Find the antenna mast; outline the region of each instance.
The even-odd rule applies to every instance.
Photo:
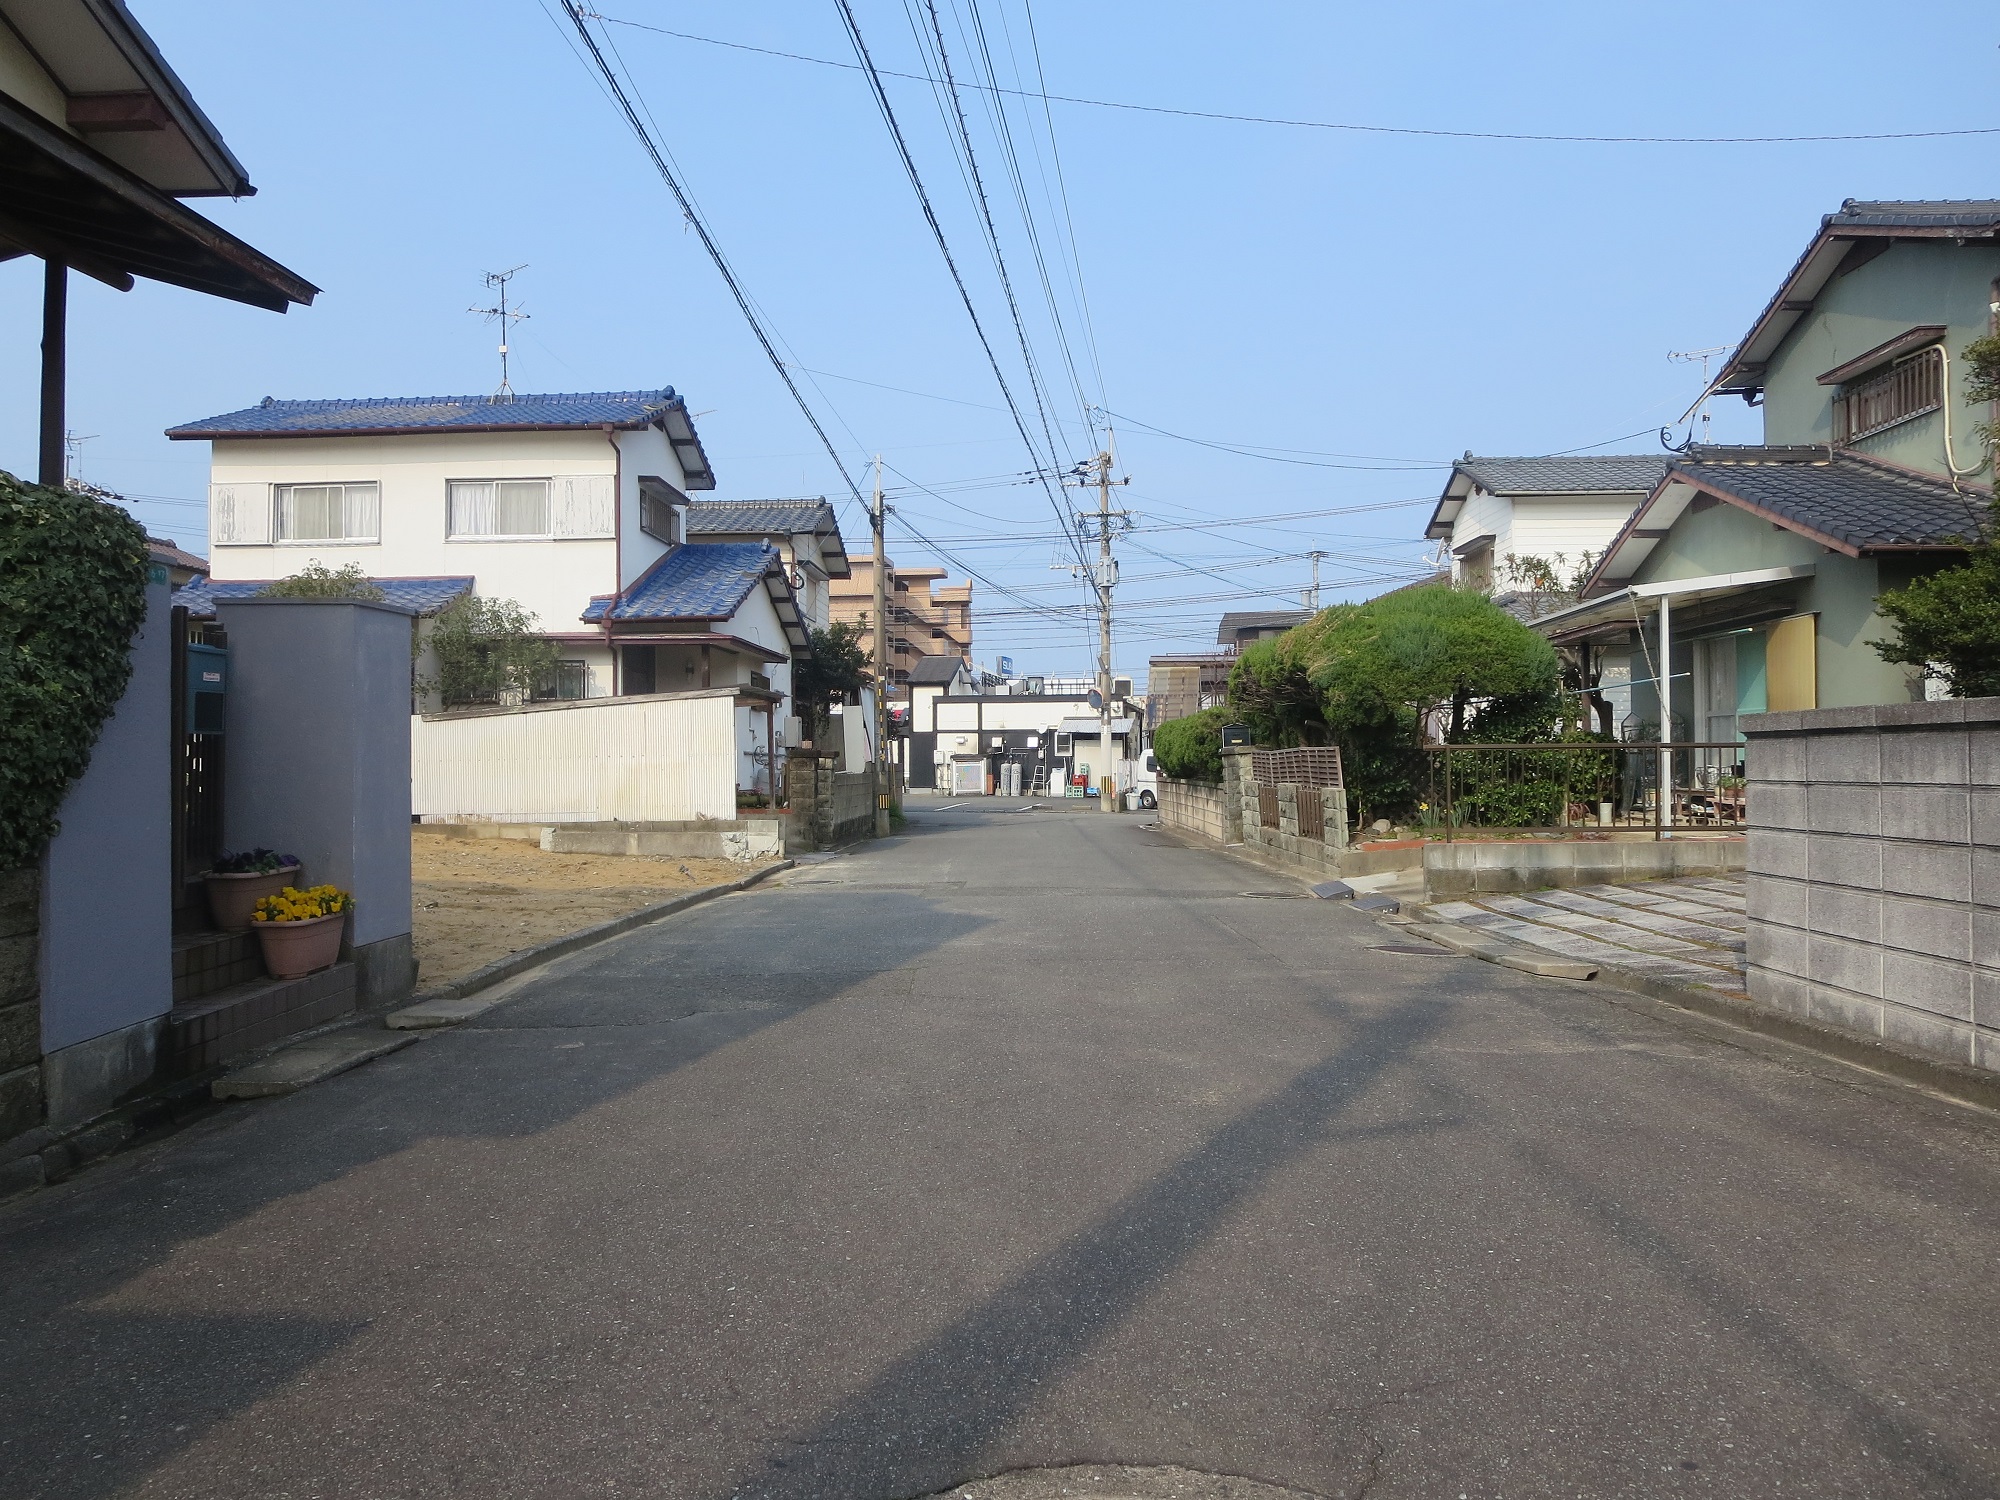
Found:
[[[1706,409],[1709,393],[1709,365],[1712,358],[1729,352],[1735,346],[1723,345],[1688,351],[1669,351],[1667,357],[1671,362],[1691,363],[1699,359],[1702,366],[1702,395],[1687,416],[1699,415],[1702,428],[1702,442],[1706,445],[1710,435],[1710,416]]]
[[[513,400],[514,394],[509,379],[509,347],[512,324],[531,316],[518,308],[510,309],[508,301],[508,283],[520,271],[527,268],[525,263],[502,272],[488,272],[483,276],[484,284],[498,294],[497,306],[468,308],[469,312],[481,315],[489,322],[498,321],[501,331],[501,341],[498,347],[501,367],[501,380],[498,388],[490,399],[495,402]]]

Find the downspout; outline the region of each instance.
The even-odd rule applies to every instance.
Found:
[[[612,446],[614,455],[614,560],[613,597],[614,603],[624,587],[622,572],[622,450],[617,441],[615,429],[606,423],[601,429]],[[622,666],[620,649],[614,644],[608,612],[602,626],[612,666],[612,697],[620,696],[622,687]]]
[[[1672,747],[1673,741],[1671,693],[1672,673],[1671,663],[1670,592],[1659,595],[1658,633],[1660,654],[1658,695],[1661,709],[1660,749],[1656,793],[1658,801],[1656,824],[1660,829],[1673,827],[1672,786]]]
[[[1936,345],[1942,363],[1941,386],[1944,449],[1949,476],[1955,493],[1960,490],[1960,480],[1972,477],[1986,467],[1989,457],[1982,455],[1979,462],[1970,468],[1960,468],[1956,461],[1952,436],[1951,414],[1954,403],[1951,381],[1951,363],[1947,344],[1942,340]]]

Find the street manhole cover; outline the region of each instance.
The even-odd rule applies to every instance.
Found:
[[[1317,1494],[1232,1476],[1204,1473],[1176,1467],[1141,1467],[1114,1465],[1088,1465],[1018,1471],[937,1492],[926,1500],[1066,1500],[1066,1496],[1087,1500],[1323,1500]]]

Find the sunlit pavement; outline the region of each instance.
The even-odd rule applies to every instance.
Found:
[[[1128,1465],[1134,1495],[1987,1495],[2000,1488],[1993,1289],[2000,1169],[1992,1118],[1619,994],[1540,980],[1410,943],[1277,875],[1178,845],[1139,817],[1058,816],[982,802],[947,812],[912,801],[910,832],[561,960],[476,1022],[288,1098],[242,1107],[1,1210],[0,1495],[22,1496],[912,1497],[1007,1473],[991,1496],[1047,1493],[1037,1467]]]

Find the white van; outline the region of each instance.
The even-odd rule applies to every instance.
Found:
[[[1159,773],[1154,751],[1149,747],[1137,762],[1127,762],[1131,769],[1127,792],[1127,806],[1150,810],[1157,807]]]

